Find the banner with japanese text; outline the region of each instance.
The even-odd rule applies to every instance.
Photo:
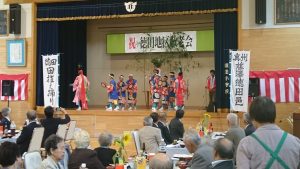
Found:
[[[176,43],[182,41],[185,49],[188,51],[196,51],[196,31],[186,31],[184,32],[165,32],[147,33],[125,34],[125,53],[131,53],[152,52],[167,52],[172,41]],[[180,45],[178,43],[178,44],[171,48],[175,48]],[[178,39],[181,41],[175,40],[172,39]]]
[[[247,112],[248,110],[248,99],[249,79],[249,75],[250,55],[250,51],[230,51],[229,54],[230,74],[230,109],[233,111]]]
[[[44,104],[45,108],[47,106],[59,107],[59,62],[59,55],[57,54],[55,55],[46,55],[42,56],[43,58],[43,77],[44,97]]]

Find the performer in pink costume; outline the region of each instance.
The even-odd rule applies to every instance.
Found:
[[[185,82],[183,78],[183,74],[182,69],[181,67],[180,70],[174,84],[175,84],[174,88],[176,96],[176,103],[175,110],[179,110],[179,109],[183,110],[184,108],[184,99],[186,92],[186,86]]]
[[[81,69],[78,70],[78,75],[74,81],[73,86],[73,90],[75,93],[75,95],[73,101],[78,107],[77,110],[81,111],[80,110],[82,109],[87,110],[88,108],[88,103],[87,105],[88,100],[87,95],[87,91],[89,87],[90,83],[86,76],[83,74],[83,70]]]

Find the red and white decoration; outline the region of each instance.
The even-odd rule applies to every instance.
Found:
[[[282,71],[251,71],[250,74],[250,78],[259,78],[260,97],[261,96],[266,96],[270,98],[275,102],[288,103],[295,102],[299,103],[300,101],[300,70],[284,70]]]
[[[28,98],[28,74],[16,74],[12,75],[8,74],[0,74],[0,100],[8,100],[8,99],[12,101],[20,101],[27,100]],[[2,81],[5,80],[14,80],[14,96],[2,96]]]

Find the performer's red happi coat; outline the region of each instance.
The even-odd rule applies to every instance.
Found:
[[[186,91],[186,85],[184,79],[183,81],[183,76],[178,76],[176,80],[175,81],[175,85],[174,89],[175,87],[176,101],[176,105],[179,106],[183,106],[184,104],[184,99]]]

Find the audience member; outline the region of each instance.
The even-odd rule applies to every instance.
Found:
[[[250,117],[249,113],[244,113],[243,116],[244,122],[246,125],[245,130],[244,128],[245,134],[246,136],[250,135],[256,130],[254,126]]]
[[[66,124],[70,122],[70,118],[67,112],[64,108],[60,108],[60,111],[64,113],[65,117],[65,119],[58,118],[54,118],[54,113],[55,111],[53,107],[49,106],[48,106],[44,109],[44,113],[46,118],[41,120],[41,125],[45,128],[44,133],[42,144],[43,147],[44,143],[44,142],[50,135],[55,134],[56,134],[59,124]]]
[[[5,129],[10,130],[11,121],[9,115],[10,117],[11,109],[12,108],[6,107],[2,109],[1,112],[2,116],[1,123],[5,128]]]
[[[74,140],[76,147],[75,151],[74,149],[69,159],[68,168],[71,169],[79,169],[82,163],[85,163],[87,168],[92,169],[105,169],[105,168],[102,163],[101,163],[97,157],[97,155],[96,151],[89,149],[88,148],[90,144],[90,137],[88,133],[84,130],[79,130],[81,131],[76,131],[74,134]]]
[[[190,165],[190,169],[205,169],[209,168],[210,165],[213,160],[213,148],[207,144],[203,143],[201,143],[201,140],[199,135],[197,131],[193,129],[189,129],[189,130],[185,132],[183,139],[184,142],[187,149],[190,153],[194,153],[193,157],[189,164]]]
[[[167,114],[165,112],[161,112],[160,114],[159,112],[159,120],[157,124],[161,131],[162,137],[163,137],[165,142],[167,143],[165,144],[172,144],[173,141],[171,137],[169,129],[167,125]]]
[[[184,114],[184,110],[180,110],[182,109],[176,111],[176,115],[175,118],[172,119],[169,125],[169,129],[172,140],[180,140],[178,139],[183,138],[184,131],[184,127],[182,122],[181,119],[183,118]]]
[[[234,169],[234,161],[233,163],[234,150],[233,143],[229,140],[225,138],[221,138],[215,141],[214,150],[214,160],[216,161],[213,161],[210,168],[215,169]]]
[[[157,153],[159,144],[160,143],[162,138],[160,129],[153,127],[152,128],[153,123],[153,119],[149,116],[148,116],[144,118],[144,122],[143,123],[144,127],[139,130],[138,133],[142,149],[143,148],[148,153]]]
[[[157,122],[158,124],[159,116],[157,112],[152,112],[150,115],[150,116],[153,120],[153,125],[151,126],[158,128],[159,128]]]
[[[113,156],[116,154],[116,150],[110,148],[111,144],[112,146],[113,139],[113,135],[111,133],[105,132],[103,133],[101,133],[98,139],[100,145],[101,146],[95,149],[95,150],[97,154],[98,158],[102,163],[105,167],[108,166],[110,165],[108,164],[113,164]]]
[[[269,98],[260,96],[255,98],[250,106],[250,116],[254,121],[254,125],[257,129],[254,133],[247,137],[242,139],[238,147],[237,154],[237,169],[263,168],[279,169],[283,168],[298,169],[300,168],[300,139],[293,136],[282,130],[275,124],[276,114],[276,108],[274,102]]]
[[[18,147],[18,145],[14,143],[10,142],[5,142],[0,145],[0,168],[7,169],[17,169],[21,168],[22,164],[21,154],[20,153]]]
[[[47,154],[47,158],[43,160],[41,167],[41,169],[65,169],[64,166],[59,163],[59,161],[60,161],[64,158],[65,148],[64,140],[60,137],[54,134],[52,135],[50,135],[45,141],[45,149]]]
[[[233,143],[234,147],[234,159],[235,161],[235,157],[237,149],[237,148],[241,139],[245,137],[245,131],[239,126],[238,122],[238,118],[237,114],[233,113],[229,113],[227,116],[227,119],[229,128],[225,136],[225,138],[229,139]]]
[[[159,153],[157,154],[150,160],[149,165],[149,169],[173,169],[173,164],[172,160],[165,154],[163,153]]]
[[[36,111],[32,110],[30,111],[28,111],[26,115],[27,115],[27,119],[29,123],[25,126],[23,128],[21,134],[18,138],[16,142],[19,146],[20,150],[21,155],[22,154],[28,150],[29,146],[32,136],[34,128],[39,127],[41,126],[36,122]]]

